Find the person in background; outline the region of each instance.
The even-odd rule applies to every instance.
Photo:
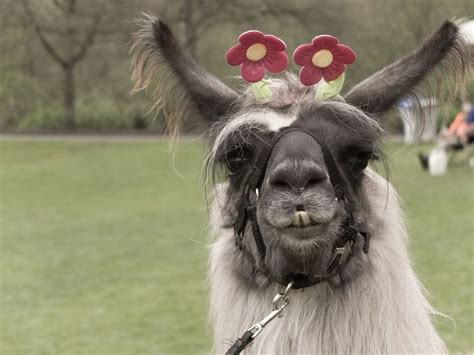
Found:
[[[468,102],[463,103],[461,111],[456,116],[448,128],[448,129],[441,132],[436,150],[442,147],[446,150],[450,149],[455,150],[463,149],[465,145],[473,141],[474,141],[474,108],[472,104]],[[429,168],[429,155],[419,153],[418,156],[423,169],[428,170]]]
[[[473,131],[474,117],[474,110],[472,106],[468,101],[462,105],[462,110],[458,113],[445,134],[445,139],[449,141],[453,141],[457,144],[464,144],[468,143],[470,135]]]

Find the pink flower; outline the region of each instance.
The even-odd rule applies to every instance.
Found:
[[[306,86],[310,86],[315,84],[323,78],[327,82],[337,79],[345,70],[346,65],[351,64],[355,61],[356,57],[352,49],[347,46],[338,43],[338,41],[335,37],[328,35],[315,36],[311,43],[302,44],[295,49],[293,56],[294,60],[298,65],[302,66],[299,75],[301,82]]]
[[[239,43],[230,48],[226,53],[225,58],[228,64],[234,66],[241,65],[240,70],[241,76],[247,81],[253,83],[260,81],[264,77],[266,70],[272,73],[278,73],[286,69],[288,65],[288,57],[285,51],[286,47],[285,43],[277,37],[269,34],[264,34],[259,31],[251,30],[241,34],[238,39]]]

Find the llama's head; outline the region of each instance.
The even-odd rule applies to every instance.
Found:
[[[152,80],[156,82],[156,95],[167,116],[169,126],[174,133],[184,124],[197,126],[205,133],[210,145],[210,153],[207,160],[209,176],[221,171],[228,183],[226,204],[222,205],[230,228],[239,217],[243,195],[256,205],[256,214],[265,252],[261,252],[258,241],[252,237],[252,225],[247,223],[238,253],[248,253],[248,258],[242,258],[242,273],[251,279],[254,265],[267,271],[267,276],[279,279],[295,274],[312,275],[324,273],[335,244],[348,227],[363,225],[365,220],[363,203],[366,197],[360,189],[369,161],[381,158],[382,121],[385,113],[405,97],[414,96],[422,90],[439,93],[451,82],[450,94],[456,96],[472,66],[472,53],[464,41],[457,24],[447,22],[416,51],[381,70],[350,90],[347,94],[333,99],[314,101],[314,88],[303,87],[292,74],[272,82],[271,88],[273,93],[272,101],[265,104],[257,103],[249,92],[238,93],[226,86],[199,66],[180,46],[166,25],[154,18],[147,18],[132,43],[133,63],[133,74],[137,90],[147,87]],[[362,240],[354,246],[354,261],[361,254]],[[255,180],[252,191],[248,191],[250,178]],[[288,127],[298,128],[280,135]],[[343,198],[337,198],[342,186]],[[258,160],[266,151],[264,162]]]

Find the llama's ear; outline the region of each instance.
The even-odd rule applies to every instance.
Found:
[[[231,111],[237,97],[236,93],[200,66],[196,62],[178,42],[167,25],[156,17],[145,15],[144,19],[140,22],[141,28],[134,36],[131,43],[132,65],[132,78],[134,82],[133,92],[148,88],[151,84],[155,85],[153,94],[156,100],[155,106],[162,109],[166,117],[168,128],[176,135],[183,123],[190,126],[206,129]]]
[[[353,88],[345,97],[346,101],[372,115],[380,115],[388,111],[402,99],[408,96],[443,97],[456,98],[465,87],[464,83],[472,73],[473,59],[473,46],[467,43],[462,29],[463,23],[458,24],[447,21],[415,51],[377,72]]]

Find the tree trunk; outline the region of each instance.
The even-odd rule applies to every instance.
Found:
[[[64,68],[64,89],[63,87],[64,93],[64,108],[65,120],[67,128],[73,129],[76,127],[75,112],[75,98],[76,100],[75,91],[74,70],[74,66],[69,66]]]

